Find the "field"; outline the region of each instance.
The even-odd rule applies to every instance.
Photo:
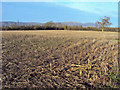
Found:
[[[120,76],[118,72],[118,33],[116,32],[108,32],[86,31],[58,31],[51,30],[47,31],[3,31],[2,34],[2,63],[3,77],[2,84],[3,88],[7,87],[9,88],[30,87],[51,88],[62,88],[60,87],[67,88],[73,88],[78,87],[76,88],[83,87],[81,88],[89,87],[104,88],[102,87],[120,88]]]

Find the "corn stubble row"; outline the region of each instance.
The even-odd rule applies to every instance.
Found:
[[[118,46],[117,41],[116,41],[104,39],[83,38],[85,37],[79,38],[72,38],[68,36],[66,37],[52,37],[41,35],[18,34],[17,34],[13,34],[10,36],[4,36],[3,34],[2,48],[2,52],[3,56],[2,59],[3,79],[2,81],[3,87],[13,88],[16,87],[16,88],[21,87],[45,87],[43,88],[56,87],[73,87],[71,88],[80,87],[84,88],[87,87],[113,87],[111,88],[119,87],[119,80],[117,77],[118,74],[117,69],[118,61],[117,63],[118,57]]]

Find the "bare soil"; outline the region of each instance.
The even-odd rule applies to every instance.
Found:
[[[74,87],[81,88],[93,87],[100,88],[102,87],[120,88],[120,79],[118,71],[118,33],[116,32],[107,32],[85,31],[55,31],[49,30],[51,31],[3,31],[2,34],[2,75],[3,73],[2,82],[2,87],[5,88],[23,88],[27,87],[32,88],[30,87],[51,88],[76,88]]]

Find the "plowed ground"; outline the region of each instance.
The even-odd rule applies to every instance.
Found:
[[[12,88],[16,88],[23,87],[21,88],[29,87],[52,88],[56,88],[54,87],[60,88],[64,87],[65,88],[69,87],[67,88],[83,87],[81,88],[90,87],[110,87],[115,88],[115,87],[119,88],[120,86],[120,77],[118,71],[118,33],[114,32],[106,32],[82,31],[8,31],[7,31],[2,32],[2,71],[3,76],[2,79],[2,85],[4,89],[5,87]]]

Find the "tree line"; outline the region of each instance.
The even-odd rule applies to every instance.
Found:
[[[2,26],[2,30],[4,31],[15,30],[78,30],[91,31],[101,31],[101,28],[96,27],[92,27],[86,26],[88,27],[76,26],[66,25],[58,24],[60,25],[55,24],[57,25],[50,25],[52,26],[46,25],[20,25],[22,26],[14,25],[6,26]],[[118,30],[118,28],[116,28],[104,27],[104,31],[113,31],[117,32]]]
[[[2,26],[2,30],[4,31],[7,30],[5,31],[12,30],[85,30],[89,31],[87,30],[92,31],[102,31],[100,30],[104,31],[102,30],[107,31],[118,31],[118,28],[116,28],[104,27],[107,26],[113,24],[109,22],[110,18],[105,16],[104,18],[100,19],[100,21],[98,21],[95,23],[96,27],[90,27],[88,26],[84,27],[81,25],[77,26],[71,25],[67,25],[60,23],[55,23],[51,21],[48,22],[43,24],[44,25],[25,25],[13,24],[6,26]]]

